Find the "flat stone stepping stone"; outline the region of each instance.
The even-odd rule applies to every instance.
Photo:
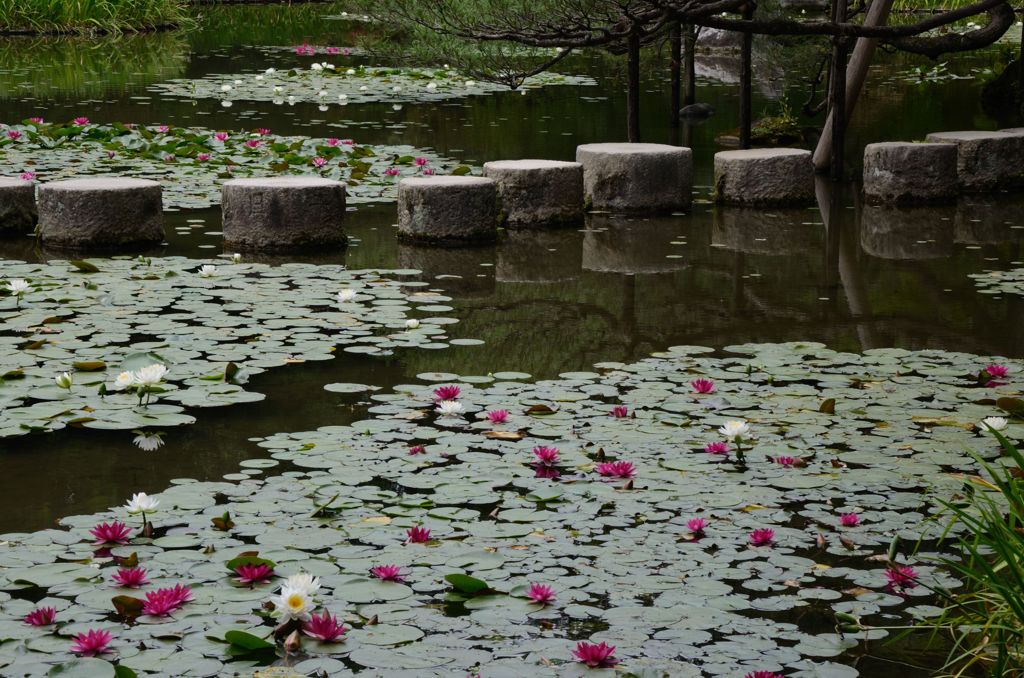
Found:
[[[38,231],[40,240],[45,246],[60,249],[81,249],[114,250],[161,242],[164,238],[162,210],[162,189],[159,183],[148,180],[119,177],[98,177],[46,183],[39,186],[38,207]]]
[[[37,212],[34,182],[16,177],[0,177],[0,236],[23,236],[33,232],[37,220]]]
[[[398,191],[399,238],[406,241],[430,244],[452,245],[493,242],[497,234],[497,184],[492,178],[461,176],[408,177],[400,181]]]
[[[526,160],[489,161],[483,165],[483,175],[496,181],[502,217],[508,228],[541,228],[572,224],[582,221],[584,212],[583,204],[584,182],[583,166],[579,163],[547,160]]]
[[[884,142],[867,145],[864,152],[863,169],[863,190],[866,200],[874,204],[952,203],[960,192],[957,171],[957,145],[950,143],[928,143]]]
[[[766,148],[725,151],[716,153],[714,159],[715,200],[724,204],[746,206],[798,206],[809,205],[815,203],[814,182],[814,170],[811,151],[788,148]]]
[[[225,248],[247,251],[287,252],[329,247],[345,247],[347,240],[343,227],[346,199],[345,185],[339,182],[315,176],[295,176],[237,179],[226,182],[222,188],[223,234]]]
[[[577,146],[576,161],[582,164],[584,172],[584,193],[586,202],[592,209],[627,212],[657,212],[677,210],[690,206],[692,195],[692,152],[689,148],[658,144],[634,143],[597,143]]]
[[[961,189],[966,192],[981,192],[1024,188],[1024,133],[1014,133],[1003,131],[973,131],[934,132],[927,135],[926,140],[932,142],[957,144],[958,150],[957,171]]]

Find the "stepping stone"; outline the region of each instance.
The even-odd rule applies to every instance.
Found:
[[[953,131],[927,134],[927,142],[952,143],[958,146],[958,178],[962,190],[966,192],[981,192],[1024,188],[1024,133],[1014,133],[1003,131]]]
[[[724,204],[744,206],[799,206],[815,204],[814,171],[811,151],[788,148],[761,148],[718,152],[714,157],[714,180],[716,201]]]
[[[812,257],[823,251],[826,235],[825,226],[807,222],[816,221],[816,215],[809,217],[807,209],[787,208],[768,210],[754,208],[733,207],[713,210],[712,246],[747,254],[777,256],[797,256]]]
[[[0,237],[13,236],[22,236],[32,233],[37,221],[37,212],[34,182],[16,177],[0,177]]]
[[[348,242],[343,228],[346,200],[345,184],[316,176],[294,176],[239,179],[231,180],[225,183],[222,190],[223,232],[225,248],[246,251],[289,252],[325,248],[342,248]]]
[[[430,244],[452,245],[493,242],[497,234],[497,183],[491,178],[464,176],[433,176],[407,178],[400,181],[398,193],[399,239]]]
[[[956,207],[930,207],[924,206],[904,207],[864,205],[861,211],[860,234],[860,244],[866,254],[879,258],[895,260],[920,260],[945,258],[954,253],[954,220],[956,213]]]
[[[147,180],[118,177],[99,177],[46,183],[39,186],[38,207],[38,232],[40,240],[47,247],[63,249],[79,249],[114,250],[162,242],[164,238],[162,215],[162,188],[158,182]]]
[[[959,191],[957,172],[957,145],[950,143],[927,143],[886,142],[866,145],[863,162],[863,191],[868,203],[880,204],[950,203],[955,201]]]
[[[690,206],[692,190],[692,152],[689,148],[658,144],[634,143],[598,143],[577,146],[576,161],[582,164],[584,172],[584,192],[586,204],[592,209],[625,212],[659,212],[676,210]]]
[[[580,163],[545,160],[511,160],[488,162],[483,165],[483,175],[496,181],[503,220],[509,228],[540,228],[579,223],[583,218],[583,168]]]

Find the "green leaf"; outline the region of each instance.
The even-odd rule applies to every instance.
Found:
[[[1005,397],[997,398],[996,405],[997,407],[1016,417],[1024,417],[1024,400],[1017,398]]]
[[[819,412],[827,414],[834,415],[835,411],[836,400],[833,398],[829,398],[824,401],[819,408]]]
[[[73,363],[72,365],[75,370],[83,372],[92,372],[105,370],[107,366],[105,362],[100,360],[94,360],[92,361],[78,361]]]
[[[445,576],[445,580],[453,586],[456,590],[469,595],[475,595],[482,592],[490,590],[489,585],[484,581],[468,575],[459,573],[454,573]]]
[[[275,648],[274,644],[270,643],[265,640],[247,632],[232,630],[225,633],[225,640],[233,646],[249,651],[270,650]]]
[[[454,176],[459,176],[469,174],[471,171],[471,167],[463,165],[457,167],[452,170],[450,174]]]
[[[118,595],[111,599],[115,609],[120,616],[130,620],[136,618],[142,613],[144,602],[140,599],[125,595]]]
[[[227,562],[226,565],[227,569],[233,572],[239,567],[245,565],[266,565],[272,569],[276,569],[276,564],[272,561],[261,558],[254,554],[244,554]]]
[[[83,260],[71,260],[67,262],[79,270],[86,273],[95,273],[101,271],[98,267],[90,262]]]

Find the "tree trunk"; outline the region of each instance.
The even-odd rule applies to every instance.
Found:
[[[695,89],[696,85],[695,80],[695,67],[696,27],[690,23],[685,26],[684,43],[684,68],[685,82],[684,105],[691,105],[696,102]]]
[[[856,42],[847,72],[845,119],[847,123],[853,112],[867,75],[869,66],[878,41],[870,38],[859,38]],[[829,168],[832,144],[832,117],[830,112],[825,124],[822,134],[814,153],[813,160],[817,171],[824,172]],[[894,0],[873,0],[864,21],[864,26],[881,26],[886,24]]]
[[[740,121],[740,149],[750,149],[750,142],[752,122],[751,100],[752,84],[752,41],[753,37],[751,33],[744,33],[742,37],[741,58],[741,72],[740,76],[741,86],[739,107]],[[743,20],[748,20],[752,17],[753,11],[748,5],[743,11]]]
[[[682,92],[681,71],[682,45],[682,27],[679,21],[671,23],[669,38],[671,81],[671,113],[670,124],[673,129],[679,128],[680,124],[679,111],[681,107]]]
[[[628,38],[628,63],[627,124],[628,142],[635,143],[640,142],[640,124],[639,120],[640,104],[640,35],[633,32]]]
[[[847,52],[845,39],[841,37],[833,37],[832,66],[830,81],[830,106],[832,122],[831,137],[830,175],[833,181],[843,180],[844,168],[846,121],[846,83],[847,65],[846,60]],[[845,23],[847,12],[847,0],[833,0],[832,19],[834,23]]]

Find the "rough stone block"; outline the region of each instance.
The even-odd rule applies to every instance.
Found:
[[[37,213],[34,182],[15,177],[0,177],[0,237],[7,236],[22,236],[33,231],[37,220]]]
[[[511,160],[484,163],[482,175],[495,181],[504,221],[509,228],[542,228],[577,223],[583,219],[583,169],[580,163],[545,160]]]
[[[626,143],[600,143],[577,146],[576,161],[582,164],[584,172],[584,194],[592,209],[628,212],[655,212],[670,211],[687,207],[692,201],[692,152],[689,148],[658,144]]]
[[[811,151],[788,148],[765,148],[717,152],[714,159],[715,198],[720,203],[743,206],[796,206],[813,204],[815,199],[814,186],[814,172]]]
[[[116,250],[161,242],[164,237],[162,217],[162,190],[160,184],[154,181],[119,177],[98,177],[41,184],[39,189],[38,208],[39,217],[38,232],[40,240],[46,247],[79,250]]]
[[[345,185],[339,182],[319,177],[294,176],[228,180],[223,186],[222,199],[224,244],[226,248],[247,251],[287,252],[327,247],[343,247],[347,241],[343,226],[345,211]]]
[[[949,143],[929,143],[885,142],[870,144],[865,148],[863,164],[863,191],[867,201],[876,204],[950,203],[955,201],[959,191],[957,172],[957,145]]]
[[[463,176],[410,177],[400,181],[398,195],[399,237],[404,240],[431,244],[454,245],[478,242],[492,242],[496,239],[497,217],[497,195],[496,182],[491,178]]]
[[[957,170],[961,189],[966,192],[981,192],[1019,189],[1024,188],[1024,134],[1018,133],[983,131],[956,131],[927,134],[926,141],[957,144],[958,150]]]

